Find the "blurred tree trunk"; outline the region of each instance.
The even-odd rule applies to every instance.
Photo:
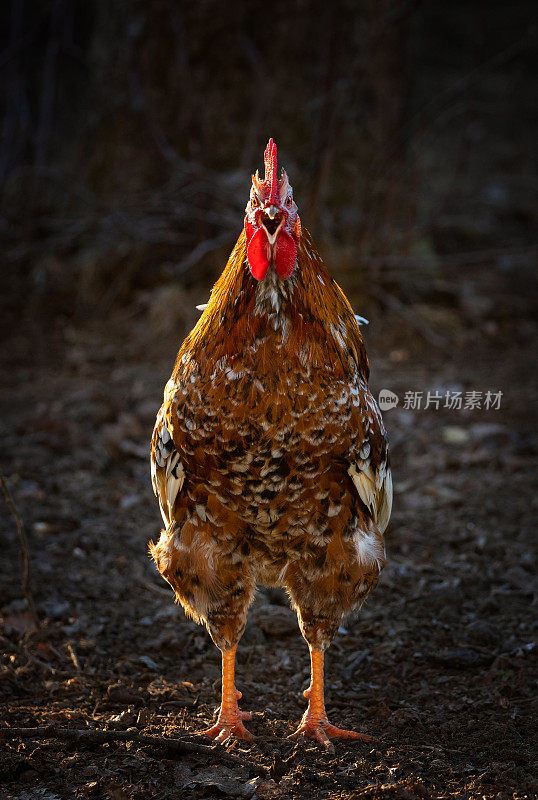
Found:
[[[313,152],[311,167],[309,171],[310,176],[306,215],[313,230],[319,229],[321,223],[320,216],[320,204],[330,165],[335,125],[336,102],[334,86],[336,73],[337,50],[341,50],[341,32],[338,26],[339,18],[333,4],[328,3],[323,10],[324,50],[322,58],[321,82],[323,99],[320,105],[319,120],[314,133],[314,137],[312,146]]]
[[[410,93],[410,69],[408,55],[410,21],[415,3],[395,4],[394,0],[372,0],[367,6],[369,32],[364,63],[368,87],[372,95],[372,109],[369,121],[373,157],[366,169],[362,201],[362,214],[358,234],[359,248],[364,255],[383,255],[389,253],[405,239],[405,232],[410,229],[415,220],[416,202],[407,171],[407,140],[405,135]]]

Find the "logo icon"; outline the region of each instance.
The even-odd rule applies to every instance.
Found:
[[[395,407],[398,405],[399,399],[397,395],[393,392],[387,389],[382,389],[379,394],[378,403],[381,410],[385,411]]]

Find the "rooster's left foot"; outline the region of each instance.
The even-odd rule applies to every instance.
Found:
[[[339,728],[326,721],[303,720],[300,724],[298,728],[289,738],[295,738],[301,735],[305,735],[318,741],[323,744],[327,744],[331,738],[345,738],[361,740],[367,742],[373,739],[368,735],[353,731]]]
[[[313,739],[324,745],[328,749],[334,749],[330,742],[331,738],[343,738],[359,740],[367,742],[372,740],[371,736],[357,732],[339,728],[329,723],[323,705],[317,713],[312,709],[310,701],[312,696],[312,684],[302,693],[309,701],[309,707],[305,713],[298,728],[289,738],[296,738],[303,735]]]
[[[327,719],[315,719],[305,714],[298,728],[289,738],[295,738],[303,735],[313,739],[324,745],[328,749],[333,749],[330,740],[334,738],[342,738],[358,740],[368,742],[372,740],[372,737],[358,732],[341,729],[329,723]]]
[[[311,656],[311,679],[310,684],[303,694],[308,700],[308,707],[302,718],[299,728],[288,738],[294,738],[303,735],[313,739],[324,745],[327,750],[334,751],[334,747],[329,740],[333,738],[342,738],[358,740],[369,742],[373,737],[361,733],[338,728],[329,723],[325,709],[323,685],[323,666],[324,658],[323,651],[317,650],[309,645]]]

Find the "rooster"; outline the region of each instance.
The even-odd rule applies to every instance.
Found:
[[[204,625],[222,654],[222,699],[217,721],[205,734],[221,743],[232,735],[240,739],[253,738],[243,723],[251,716],[239,709],[234,677],[236,647],[242,635],[257,584],[286,589],[311,653],[311,681],[304,694],[309,704],[294,735],[306,735],[329,747],[331,737],[370,740],[367,735],[338,728],[328,722],[324,700],[324,654],[346,614],[358,609],[377,583],[385,562],[384,533],[391,512],[392,486],[387,438],[379,410],[368,388],[369,365],[357,320],[342,290],[331,278],[306,229],[302,227],[286,171],[277,176],[277,147],[271,138],[264,153],[265,177],[254,174],[242,232],[197,324],[183,342],[156,421],[151,446],[151,475],[165,526],[157,543],[150,543],[150,553],[188,615]]]

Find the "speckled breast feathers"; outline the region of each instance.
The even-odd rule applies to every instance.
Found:
[[[159,568],[189,612],[206,624],[217,644],[240,635],[256,583],[285,586],[296,608],[305,638],[326,647],[342,615],[358,607],[376,583],[385,559],[383,536],[390,515],[392,492],[387,440],[379,410],[368,388],[368,364],[358,324],[345,296],[330,277],[306,230],[302,230],[295,273],[283,282],[272,269],[258,282],[247,269],[245,238],[242,234],[199,322],[183,344],[156,423],[151,448],[152,481],[166,527],[151,551]]]

